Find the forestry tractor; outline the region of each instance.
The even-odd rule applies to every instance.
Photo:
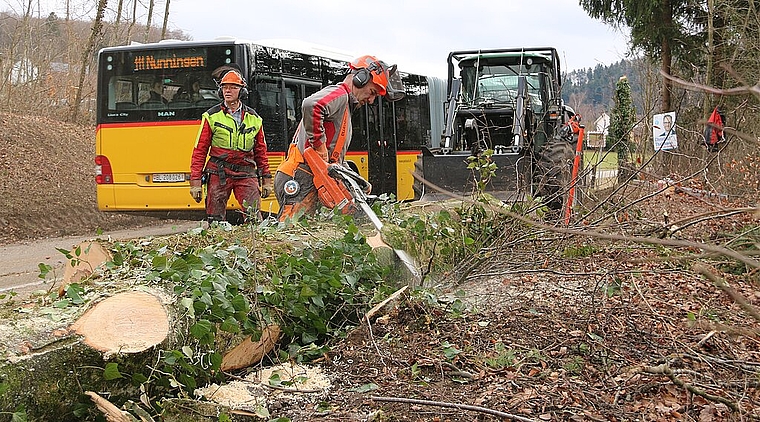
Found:
[[[425,181],[415,180],[415,196],[424,200],[441,196],[430,184],[454,193],[467,194],[474,192],[478,175],[467,165],[475,157],[483,157],[484,152],[489,151],[485,159],[497,164],[496,174],[487,182],[485,191],[504,201],[522,200],[528,195],[541,199],[550,210],[560,211],[567,205],[573,170],[580,116],[562,102],[560,62],[555,48],[518,48],[450,52],[448,59],[447,100],[445,105],[444,128],[439,144],[423,148],[414,169]]]

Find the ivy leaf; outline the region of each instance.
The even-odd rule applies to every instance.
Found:
[[[377,384],[373,383],[369,383],[361,386],[348,389],[347,391],[352,392],[364,393],[376,390],[380,387]]]
[[[221,367],[222,361],[222,355],[216,352],[213,352],[210,357],[210,361],[212,365],[212,370],[217,370]]]
[[[185,297],[180,300],[180,302],[181,306],[187,310],[188,314],[188,315],[191,319],[195,319],[195,313],[194,302],[191,298]]]
[[[118,369],[118,364],[113,362],[106,364],[104,372],[104,380],[110,381],[116,379],[122,378],[122,376]]]
[[[152,266],[155,270],[159,270],[160,271],[166,269],[167,265],[167,261],[166,257],[162,256],[157,256],[153,258],[152,262]]]
[[[206,335],[210,334],[213,327],[210,321],[206,320],[199,320],[190,328],[190,332],[195,338],[200,339],[204,338]]]
[[[233,333],[239,333],[240,331],[239,325],[235,319],[231,317],[226,318],[222,324],[221,323],[220,329],[226,332]]]
[[[302,287],[300,295],[303,298],[309,298],[314,296],[317,294],[308,286],[306,285]]]
[[[246,311],[250,310],[250,306],[249,303],[243,295],[239,294],[238,293],[231,301],[232,305],[236,311]]]
[[[178,258],[174,260],[173,261],[170,266],[170,269],[178,273],[183,274],[187,274],[189,271],[189,267],[185,260],[182,258]]]

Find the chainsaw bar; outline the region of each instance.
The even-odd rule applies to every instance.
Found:
[[[361,176],[343,166],[336,164],[332,164],[328,166],[328,174],[332,177],[343,182],[354,200],[355,205],[358,205],[376,228],[380,234],[384,225],[369,205],[367,201],[368,196],[364,190],[369,184]],[[416,285],[419,285],[421,281],[421,275],[419,271],[419,267],[414,258],[405,251],[400,249],[391,248],[404,266],[409,272]],[[383,241],[386,246],[391,247]]]

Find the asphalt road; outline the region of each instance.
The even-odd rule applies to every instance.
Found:
[[[124,230],[107,233],[94,237],[90,236],[53,238],[39,240],[23,243],[0,246],[0,296],[7,295],[12,291],[18,293],[18,297],[28,297],[31,293],[41,290],[48,290],[59,285],[63,275],[66,258],[57,248],[69,250],[84,241],[98,239],[126,240],[147,237],[160,236],[186,232],[198,225],[199,221],[184,221],[165,225]],[[48,264],[55,270],[44,279],[39,278],[39,264]],[[9,298],[6,296],[1,302]]]

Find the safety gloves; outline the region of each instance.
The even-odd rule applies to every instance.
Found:
[[[202,197],[202,187],[201,180],[197,179],[199,180],[190,180],[190,193],[194,200],[198,203],[201,201]]]
[[[267,198],[274,190],[273,183],[273,179],[270,175],[270,177],[265,177],[260,180],[262,180],[262,184],[260,187],[260,194],[261,198]]]

